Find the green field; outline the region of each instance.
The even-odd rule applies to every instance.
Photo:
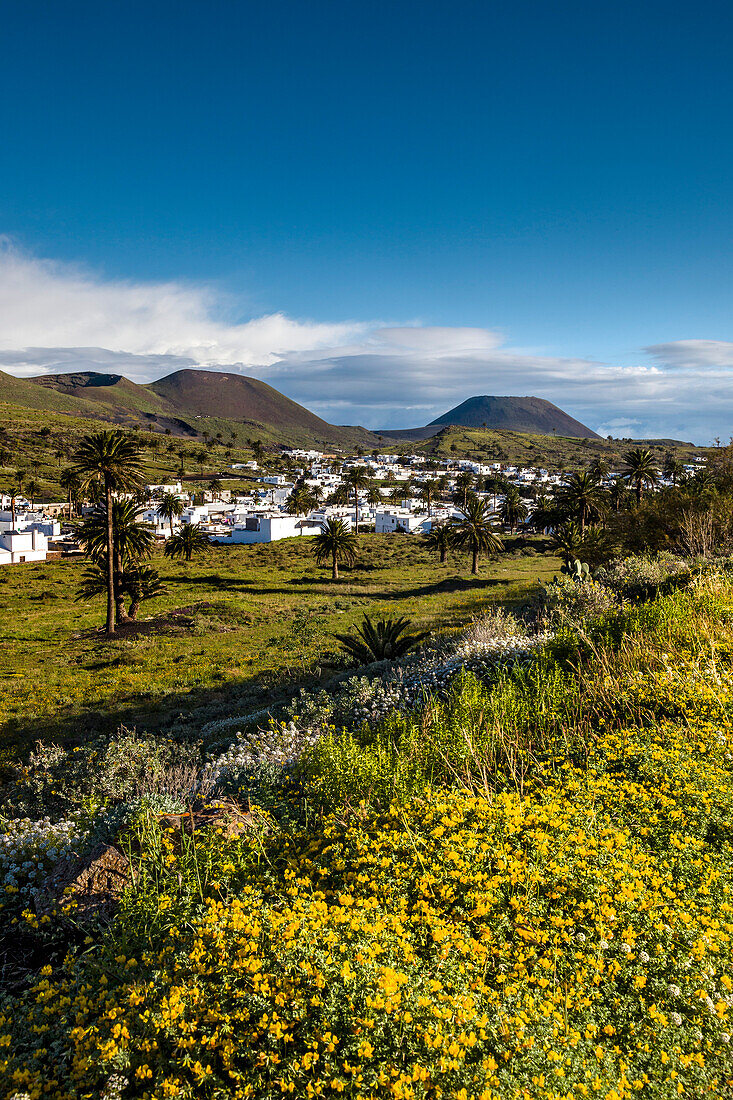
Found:
[[[413,536],[361,535],[357,564],[334,585],[327,570],[314,565],[308,540],[292,539],[269,545],[214,548],[209,556],[189,564],[172,564],[158,552],[153,560],[169,591],[142,608],[139,627],[108,642],[102,635],[103,601],[77,602],[75,596],[84,563],[76,559],[0,568],[0,598],[3,644],[0,657],[0,743],[8,759],[39,739],[72,741],[124,725],[152,731],[171,730],[195,734],[210,718],[243,713],[294,693],[299,683],[328,679],[344,666],[333,631],[345,631],[367,612],[378,617],[408,616],[420,629],[449,633],[490,604],[520,605],[530,600],[538,579],[549,579],[561,564],[547,549],[547,540],[506,540],[507,552],[483,564],[479,577],[470,576],[470,558],[461,554],[443,565]]]

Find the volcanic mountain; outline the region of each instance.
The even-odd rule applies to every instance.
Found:
[[[196,436],[206,429],[212,433],[223,428],[246,427],[256,436],[263,434],[276,441],[293,445],[348,446],[376,446],[376,436],[363,428],[330,424],[260,380],[242,375],[215,371],[184,369],[150,384],[140,386],[121,375],[87,371],[46,375],[21,380],[0,371],[0,401],[55,412],[71,413],[124,425],[142,424],[178,435]]]
[[[534,434],[555,435],[573,438],[600,438],[596,433],[547,400],[535,397],[500,397],[484,395],[468,399],[422,428],[399,430],[385,430],[382,434],[397,438],[418,440],[431,437],[449,425],[490,430],[505,430]]]

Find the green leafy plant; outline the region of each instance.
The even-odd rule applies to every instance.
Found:
[[[427,636],[427,632],[405,633],[412,623],[406,618],[380,620],[376,623],[366,614],[363,621],[353,634],[335,634],[345,651],[353,656],[359,664],[365,664],[384,659],[395,659],[401,657]]]

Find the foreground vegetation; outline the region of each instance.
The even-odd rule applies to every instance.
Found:
[[[2,1094],[41,1097],[270,1097],[277,1095],[523,1098],[725,1096],[733,1086],[729,1015],[733,1002],[731,709],[733,705],[733,588],[725,572],[677,573],[680,589],[638,605],[611,603],[600,617],[555,614],[553,636],[517,661],[488,664],[477,678],[467,667],[412,703],[321,736],[293,767],[258,777],[246,832],[235,837],[205,827],[181,834],[154,793],[132,802],[115,827],[133,873],[109,925],[39,914],[20,868],[6,891],[6,915],[35,945],[42,970],[6,998],[3,1009]],[[97,802],[93,820],[110,822],[111,792]],[[69,827],[89,829],[88,798]],[[475,653],[487,647],[485,626],[471,641]],[[32,791],[32,771],[17,789]],[[312,723],[316,702],[303,701]]]

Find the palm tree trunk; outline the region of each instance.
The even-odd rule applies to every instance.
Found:
[[[112,494],[109,478],[105,476],[105,493],[107,513],[107,601],[106,634],[111,637],[115,631],[115,595],[113,551],[114,545],[112,507]]]
[[[445,547],[441,549],[440,556],[440,561],[443,565],[447,560],[447,550]]]
[[[115,597],[115,613],[117,625],[128,621],[128,617],[124,602],[125,598],[122,588],[123,570],[120,553],[117,545],[115,545],[114,554]]]
[[[71,488],[69,488],[68,499],[69,517],[69,521],[72,517],[72,497]]]
[[[583,539],[585,533],[586,511],[586,506],[582,504],[581,509],[581,513],[580,517],[581,521],[581,539]]]
[[[355,534],[358,535],[359,533],[359,502],[358,491],[359,490],[355,489]]]
[[[478,575],[479,570],[478,565],[478,546],[474,544],[473,549],[472,570],[472,574]]]
[[[11,512],[12,526],[15,530],[16,517],[15,494],[11,494]]]
[[[332,580],[336,581],[339,579],[337,554],[334,549],[332,556]]]
[[[636,492],[637,506],[641,505],[642,493],[642,484],[641,480],[639,480],[636,487]]]

